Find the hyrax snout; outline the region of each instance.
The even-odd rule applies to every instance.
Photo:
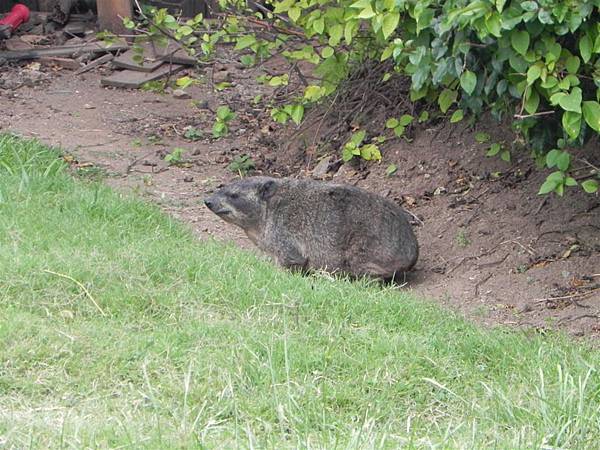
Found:
[[[205,199],[205,205],[222,219],[243,229],[247,235],[260,249],[269,254],[283,267],[302,270],[321,269],[331,272],[339,272],[355,276],[369,276],[390,279],[411,269],[418,259],[419,247],[414,233],[404,211],[392,201],[354,186],[309,180],[281,179],[266,177],[249,177],[224,186]]]

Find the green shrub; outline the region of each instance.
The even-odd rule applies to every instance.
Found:
[[[274,36],[265,38],[244,30],[243,22],[231,15],[224,22],[222,38],[234,43],[249,65],[274,52],[280,52],[292,62],[307,61],[315,65],[314,75],[301,96],[290,105],[273,107],[273,118],[284,123],[290,116],[299,124],[304,114],[304,106],[317,102],[334,93],[351,69],[368,60],[391,61],[395,73],[411,78],[410,100],[437,104],[441,113],[453,123],[461,121],[468,114],[477,115],[489,110],[497,118],[512,117],[514,130],[519,133],[540,165],[557,168],[540,189],[540,193],[555,192],[561,196],[565,187],[579,184],[574,178],[568,175],[571,159],[565,149],[582,145],[600,131],[600,0],[534,1],[478,0],[283,0],[271,2],[275,9],[261,20],[273,23]],[[598,190],[598,168],[593,167],[582,186],[590,194]],[[239,0],[220,0],[221,6],[226,9],[239,4]],[[263,80],[274,87],[284,74]],[[203,36],[204,42],[214,38],[214,33]],[[559,165],[555,159],[557,154],[564,154]],[[169,18],[169,29],[178,29]],[[391,74],[386,74],[381,82],[389,80]],[[497,151],[506,158],[510,153]],[[166,21],[159,11],[154,14]],[[195,26],[189,22],[184,27]]]

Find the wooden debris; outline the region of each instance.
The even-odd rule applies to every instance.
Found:
[[[74,72],[75,76],[86,72],[92,69],[101,65],[109,62],[114,59],[114,55],[110,54],[112,53],[108,53],[90,62],[84,66]]]
[[[108,45],[99,42],[89,43],[81,45],[73,45],[53,47],[43,48],[36,48],[28,50],[16,51],[8,51],[0,52],[0,57],[9,60],[18,60],[37,59],[43,57],[68,57],[74,54],[83,53],[99,53],[114,52],[130,48],[125,41],[118,41],[118,42]]]
[[[50,57],[42,57],[37,60],[45,64],[54,64],[64,68],[72,70],[76,70],[81,68],[81,64],[77,61],[73,59],[68,58]]]
[[[152,51],[148,49],[143,53],[144,61],[142,65],[134,60],[134,56],[137,54],[133,50],[129,50],[120,55],[114,59],[113,64],[117,67],[132,70],[144,72],[152,72],[163,64],[163,61],[151,56],[149,59],[147,53]]]
[[[13,36],[13,37],[4,41],[7,50],[12,51],[16,51],[29,50],[35,47],[31,44],[22,40],[18,37]]]
[[[138,88],[147,82],[157,80],[165,76],[176,73],[184,69],[185,65],[175,65],[164,64],[151,73],[145,72],[126,70],[116,72],[108,77],[101,79],[101,84],[104,86],[111,86],[125,88]]]
[[[193,66],[197,63],[196,59],[192,56],[188,55],[186,51],[180,48],[173,52],[171,49],[171,52],[162,52],[162,55],[160,57],[161,60],[175,64],[180,64]]]

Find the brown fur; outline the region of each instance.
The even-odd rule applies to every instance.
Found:
[[[279,179],[267,177],[250,177],[223,187],[205,200],[206,206],[223,219],[242,228],[253,242],[261,249],[274,257],[279,264],[287,268],[304,270],[321,269],[331,272],[340,272],[354,276],[369,276],[390,279],[411,269],[418,259],[418,243],[402,208],[389,200],[354,186],[309,180]]]

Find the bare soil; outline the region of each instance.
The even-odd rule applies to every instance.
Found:
[[[489,119],[473,125],[439,125],[415,130],[412,141],[396,139],[383,146],[383,163],[354,166],[332,162],[333,170],[325,177],[354,184],[394,199],[414,215],[414,224],[421,247],[420,260],[405,289],[410,289],[486,325],[503,324],[546,332],[560,327],[575,336],[600,337],[600,199],[571,188],[563,198],[536,195],[546,173],[536,169],[528,155],[514,155],[511,164],[485,156],[485,146],[474,139],[476,131],[487,131],[493,140],[510,140],[510,133]],[[303,177],[309,177],[321,157],[307,140],[323,131],[321,122],[304,134],[304,141],[281,139],[294,133],[293,127],[274,127],[263,104],[252,105],[255,95],[270,92],[254,80],[258,73],[233,63],[206,73],[203,83],[186,89],[192,99],[179,99],[168,93],[102,88],[99,80],[107,67],[77,77],[69,70],[32,63],[0,67],[0,131],[12,131],[67,150],[65,157],[81,176],[101,175],[114,187],[133,190],[159,204],[165,211],[191,224],[199,237],[234,241],[243,248],[254,249],[242,231],[221,221],[202,205],[202,197],[219,185],[239,176],[226,168],[235,157],[245,153],[251,155],[259,173]],[[216,140],[210,136],[217,106],[227,103],[237,114],[228,137]],[[169,165],[163,158],[176,147],[185,148],[182,165]],[[219,93],[214,90],[211,78],[230,79],[234,86]],[[597,167],[600,163],[597,138],[591,145],[597,148],[586,153],[586,160]],[[203,137],[195,142],[183,136],[190,125],[203,132]],[[393,162],[399,170],[387,177],[386,167]],[[578,160],[579,174],[585,174],[586,165]]]

